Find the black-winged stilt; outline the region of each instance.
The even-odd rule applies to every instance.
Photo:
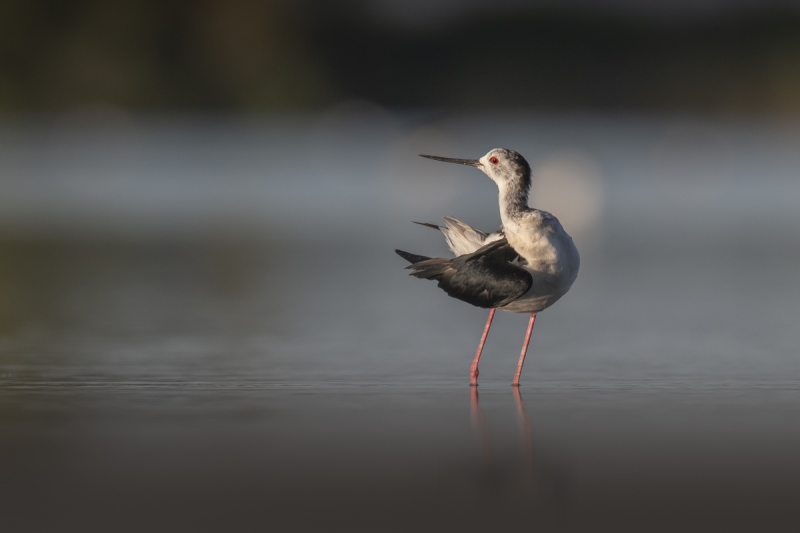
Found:
[[[470,370],[471,385],[477,386],[478,365],[496,309],[531,314],[512,386],[519,386],[521,373],[537,313],[551,306],[568,291],[577,277],[580,261],[578,252],[571,238],[552,214],[528,206],[528,194],[531,183],[531,170],[526,160],[516,151],[499,148],[476,160],[447,158],[422,154],[429,159],[477,167],[498,185],[502,230],[489,234],[483,233],[452,217],[445,217],[443,227],[432,224],[422,224],[442,231],[455,258],[431,258],[397,250],[397,254],[410,262],[411,275],[435,281],[448,295],[479,307],[491,309]]]

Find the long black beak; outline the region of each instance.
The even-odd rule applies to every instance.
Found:
[[[426,158],[438,161],[453,163],[476,167],[481,167],[482,165],[479,160],[469,159],[461,159],[441,157],[437,156],[427,155],[420,154],[420,156]]]

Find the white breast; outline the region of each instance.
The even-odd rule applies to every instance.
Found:
[[[579,255],[571,237],[566,233],[558,220],[547,212],[535,210],[504,222],[506,236],[510,244],[520,255],[523,261],[522,266],[531,273],[533,280],[532,288],[519,299],[503,307],[505,310],[524,313],[538,312],[552,305],[568,291],[577,277],[580,264]]]

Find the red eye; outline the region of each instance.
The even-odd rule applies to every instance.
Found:
[[[499,161],[497,157],[493,156],[490,158],[490,162],[494,165],[498,164]]]

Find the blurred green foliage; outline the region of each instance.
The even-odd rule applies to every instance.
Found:
[[[762,111],[800,110],[800,16],[795,12],[760,11],[712,19],[667,22],[570,10],[479,13],[442,24],[413,29],[377,21],[347,2],[226,0],[5,0],[0,3],[0,111],[57,111],[96,106],[141,110],[235,110],[246,111],[315,109],[343,99],[360,98],[391,106],[520,107],[542,108],[743,110]]]
[[[300,14],[292,10],[289,3],[240,0],[181,1],[137,0],[102,1],[4,0],[0,5],[0,108],[32,110],[60,109],[102,103],[137,109],[184,108],[289,108],[317,104],[331,98],[331,90],[308,45],[310,28],[300,23]]]

